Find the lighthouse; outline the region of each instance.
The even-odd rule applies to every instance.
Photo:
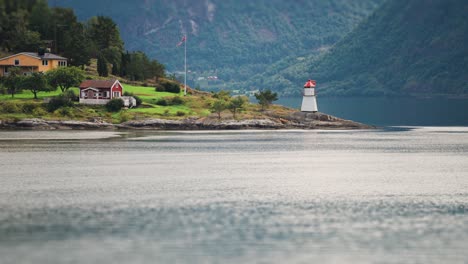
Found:
[[[316,94],[315,89],[316,85],[316,81],[312,80],[308,80],[304,86],[303,99],[301,109],[302,112],[317,112],[318,110],[316,98]]]

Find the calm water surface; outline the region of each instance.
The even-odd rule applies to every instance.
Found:
[[[378,131],[263,131],[229,132],[136,132],[116,134],[111,132],[0,132],[0,263],[352,263],[468,263],[468,127],[419,127],[410,130],[395,128]]]
[[[318,99],[319,111],[343,118],[378,126],[468,126],[468,99],[430,98],[431,99],[409,98],[363,97],[348,97],[344,98],[320,97],[319,94]],[[302,101],[301,97],[293,98],[281,98],[277,103],[294,108],[300,108]]]

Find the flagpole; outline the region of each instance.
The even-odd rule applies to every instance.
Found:
[[[184,84],[184,96],[188,95],[187,94],[187,36],[185,36],[185,47],[184,45],[185,62],[184,69],[185,67]]]

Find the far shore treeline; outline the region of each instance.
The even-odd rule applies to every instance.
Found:
[[[165,67],[156,60],[150,60],[145,53],[137,51],[126,51],[116,23],[109,17],[102,16],[92,17],[88,21],[80,22],[72,9],[48,6],[47,0],[0,0],[0,57],[21,52],[36,52],[50,50],[50,52],[69,58],[68,65],[82,67],[90,63],[91,58],[98,58],[98,74],[105,77],[110,74],[122,77],[131,81],[141,81],[152,78],[164,77]]]

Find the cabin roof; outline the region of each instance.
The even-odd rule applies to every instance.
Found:
[[[91,87],[96,88],[111,88],[119,81],[117,80],[85,80],[80,84],[79,88],[83,89]]]
[[[42,60],[69,60],[66,58],[55,54],[49,53],[44,53],[43,55],[39,55],[39,53],[35,52],[23,52],[19,53],[2,58],[0,58],[0,60],[2,60],[17,56],[21,55],[25,55],[31,57]]]

